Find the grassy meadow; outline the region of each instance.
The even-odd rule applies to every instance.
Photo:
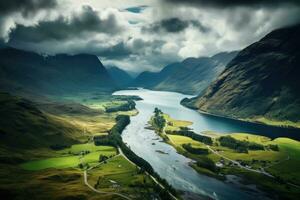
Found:
[[[1,106],[0,111],[1,138],[0,145],[0,195],[12,199],[28,199],[32,198],[41,199],[79,199],[99,199],[99,195],[84,184],[82,170],[87,166],[98,166],[98,167],[88,172],[88,180],[94,187],[94,181],[100,177],[108,177],[120,183],[122,191],[134,199],[151,199],[153,184],[146,175],[138,173],[135,167],[120,156],[115,156],[111,162],[103,163],[99,166],[99,156],[103,155],[110,157],[117,155],[117,150],[110,146],[95,146],[92,140],[93,136],[107,135],[109,130],[115,125],[115,117],[120,114],[134,115],[138,112],[135,110],[106,113],[104,106],[119,106],[126,103],[126,99],[132,97],[115,97],[108,94],[85,94],[78,96],[65,96],[37,99],[30,101],[19,97],[15,97],[5,93],[0,93]],[[104,182],[98,185],[100,190],[119,192],[120,188],[112,188],[111,182]],[[101,195],[101,199],[106,200],[123,198],[113,195]],[[143,184],[138,186],[135,181],[142,180]],[[85,166],[81,169],[80,164]]]
[[[54,168],[59,169],[73,167],[78,167],[80,163],[90,164],[91,163],[98,163],[100,154],[108,157],[116,155],[116,149],[110,146],[95,146],[94,143],[87,143],[85,144],[80,144],[72,145],[71,147],[58,152],[58,154],[62,154],[61,155],[60,157],[56,157],[39,160],[30,161],[22,164],[21,165],[22,168],[28,170],[40,170],[50,168]],[[85,155],[80,155],[81,152],[87,152],[85,151],[89,151],[89,153]]]

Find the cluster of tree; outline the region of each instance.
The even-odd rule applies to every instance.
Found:
[[[142,171],[146,171],[151,175],[157,179],[165,188],[165,190],[161,189],[159,186],[155,186],[154,190],[155,189],[162,199],[172,199],[168,192],[169,190],[173,195],[177,195],[177,194],[176,190],[163,179],[155,172],[150,164],[142,158],[138,156],[128,147],[123,143],[121,135],[122,132],[130,122],[130,117],[127,115],[118,115],[116,118],[116,123],[111,129],[107,137],[102,137],[102,139],[98,139],[94,140],[95,145],[109,145],[113,146],[117,148],[120,147],[122,151],[128,159],[135,163],[136,165],[140,167]]]
[[[100,154],[99,158],[99,162],[104,162],[109,158],[107,156]]]
[[[190,153],[194,154],[207,155],[209,153],[208,149],[204,148],[197,148],[191,147],[193,146],[189,143],[187,144],[183,144],[182,147],[187,151]]]
[[[207,169],[213,172],[217,172],[218,170],[214,162],[209,158],[205,156],[202,157],[198,159],[197,159],[196,163],[198,167],[206,168]]]
[[[94,137],[94,141],[95,145],[108,145],[116,147],[116,148],[122,144],[123,144],[122,138],[121,137],[121,133],[130,122],[130,117],[127,115],[118,115],[116,118],[116,123],[110,130],[108,136],[98,136]]]
[[[50,145],[50,148],[53,150],[62,150],[66,148],[67,148],[71,147],[69,145],[59,144],[53,144],[55,145]]]
[[[192,139],[203,143],[208,145],[212,145],[213,141],[212,141],[211,137],[206,136],[197,134],[194,132],[188,129],[182,128],[180,129],[182,130],[174,131],[167,131],[167,134],[180,135],[192,138]]]
[[[77,166],[81,169],[85,169],[89,168],[89,164],[87,163],[81,163]]]
[[[271,150],[275,151],[279,151],[279,149],[278,145],[277,145],[272,144],[268,145],[268,148]]]
[[[81,151],[80,154],[82,155],[86,155],[90,153],[90,151],[88,150],[83,150],[85,151]]]
[[[154,111],[154,117],[152,118],[152,122],[153,124],[152,125],[156,127],[154,128],[157,128],[159,132],[163,132],[162,131],[166,124],[166,121],[163,115],[163,112],[157,108],[155,108]]]
[[[248,150],[264,150],[264,146],[260,144],[252,142],[245,141],[241,141],[234,138],[230,136],[222,136],[218,139],[221,145],[222,146],[230,148],[235,150],[240,153],[248,153]]]
[[[105,111],[109,113],[111,112],[124,111],[129,111],[135,109],[136,103],[132,100],[128,100],[127,103],[117,106],[110,107],[106,107]]]

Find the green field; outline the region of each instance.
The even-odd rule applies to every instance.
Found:
[[[193,124],[192,122],[188,121],[181,120],[177,120],[172,118],[167,114],[164,113],[163,115],[166,120],[168,125],[167,125],[165,130],[167,131],[169,130],[173,131],[174,130],[179,130],[181,126],[182,127],[187,127]]]
[[[111,192],[116,190],[116,188],[112,188],[113,185],[118,185],[117,190],[123,194],[129,194],[131,197],[136,199],[141,198],[141,193],[148,193],[152,191],[151,187],[155,186],[153,182],[149,177],[143,173],[140,173],[137,167],[128,162],[123,156],[118,156],[113,158],[106,163],[104,163],[97,167],[89,171],[88,174],[89,183],[102,191]],[[99,184],[97,185],[98,180],[99,180]],[[138,192],[135,191],[138,190]]]
[[[172,143],[173,143],[177,146],[183,146],[181,145],[190,143],[193,147],[197,147],[206,148],[206,145],[200,142],[194,140],[188,137],[177,135],[170,135],[169,133],[168,137]]]
[[[253,122],[267,124],[267,125],[283,127],[291,127],[300,128],[300,122],[295,122],[287,120],[282,120],[278,121],[280,120],[269,119],[261,116],[262,117],[257,117],[246,119],[240,119],[243,120]]]
[[[27,162],[21,165],[22,168],[28,170],[40,170],[50,168],[54,168],[58,169],[72,167],[77,167],[81,162],[86,163],[97,163],[99,159],[99,155],[111,156],[116,155],[116,150],[114,147],[108,146],[95,146],[94,143],[88,143],[86,144],[82,144],[72,145],[71,147],[58,152],[58,153],[62,153],[60,157],[49,158],[40,160],[36,160]],[[78,154],[83,151],[87,151],[91,152],[83,156],[79,155]]]
[[[294,183],[299,185],[300,183],[300,172],[299,168],[300,164],[300,142],[295,141],[287,138],[278,138],[274,140],[279,146],[280,150],[285,152],[288,155],[289,159],[282,162],[269,168],[267,170],[276,175],[281,176],[290,181]]]

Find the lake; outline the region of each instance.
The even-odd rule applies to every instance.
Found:
[[[113,95],[136,95],[144,99],[136,102],[136,107],[139,112],[138,115],[131,117],[131,122],[122,133],[123,141],[139,156],[146,160],[160,176],[168,181],[173,186],[177,189],[183,191],[188,192],[196,196],[196,200],[204,195],[212,199],[228,200],[239,199],[247,200],[256,199],[266,199],[265,194],[252,187],[246,188],[242,185],[224,182],[204,175],[198,174],[194,169],[189,166],[191,160],[177,153],[173,147],[163,142],[154,131],[145,128],[150,118],[153,114],[154,108],[157,107],[175,119],[187,120],[194,123],[190,126],[195,132],[200,133],[203,131],[215,131],[221,133],[244,132],[265,135],[273,138],[290,134],[297,130],[289,129],[287,130],[279,128],[243,122],[205,115],[193,110],[187,108],[180,105],[180,101],[184,98],[191,96],[173,92],[155,91],[144,89],[136,90],[124,90],[115,92]]]

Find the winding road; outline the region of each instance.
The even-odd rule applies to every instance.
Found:
[[[104,162],[105,161],[101,162],[95,166],[89,168],[83,171],[84,179],[84,184],[92,190],[97,193],[107,195],[115,195],[123,198],[128,200],[132,200],[131,198],[120,193],[112,192],[108,192],[100,191],[96,189],[88,183],[88,176],[87,172],[92,169],[95,168],[104,163]],[[127,158],[119,146],[118,149],[119,154],[113,157],[106,160],[107,161],[118,156],[122,156],[129,162],[133,165],[140,169],[140,167],[138,166],[133,162]],[[145,173],[158,185],[163,189],[165,189],[165,187],[154,177],[147,172]],[[168,191],[169,195],[175,200],[178,200],[175,196]]]
[[[274,178],[274,176],[264,171],[252,169],[244,166],[242,165],[238,162],[222,155],[218,152],[212,149],[210,146],[206,145],[206,146],[210,151],[226,160],[227,160],[235,164],[239,167],[246,170],[253,172],[259,173],[265,175],[269,177]]]
[[[101,194],[110,195],[114,195],[119,196],[123,198],[128,200],[132,200],[132,199],[120,193],[110,192],[106,192],[100,191],[91,186],[88,182],[87,175],[87,170],[85,170],[84,173],[84,181],[85,185],[86,185],[92,190],[97,193]]]

